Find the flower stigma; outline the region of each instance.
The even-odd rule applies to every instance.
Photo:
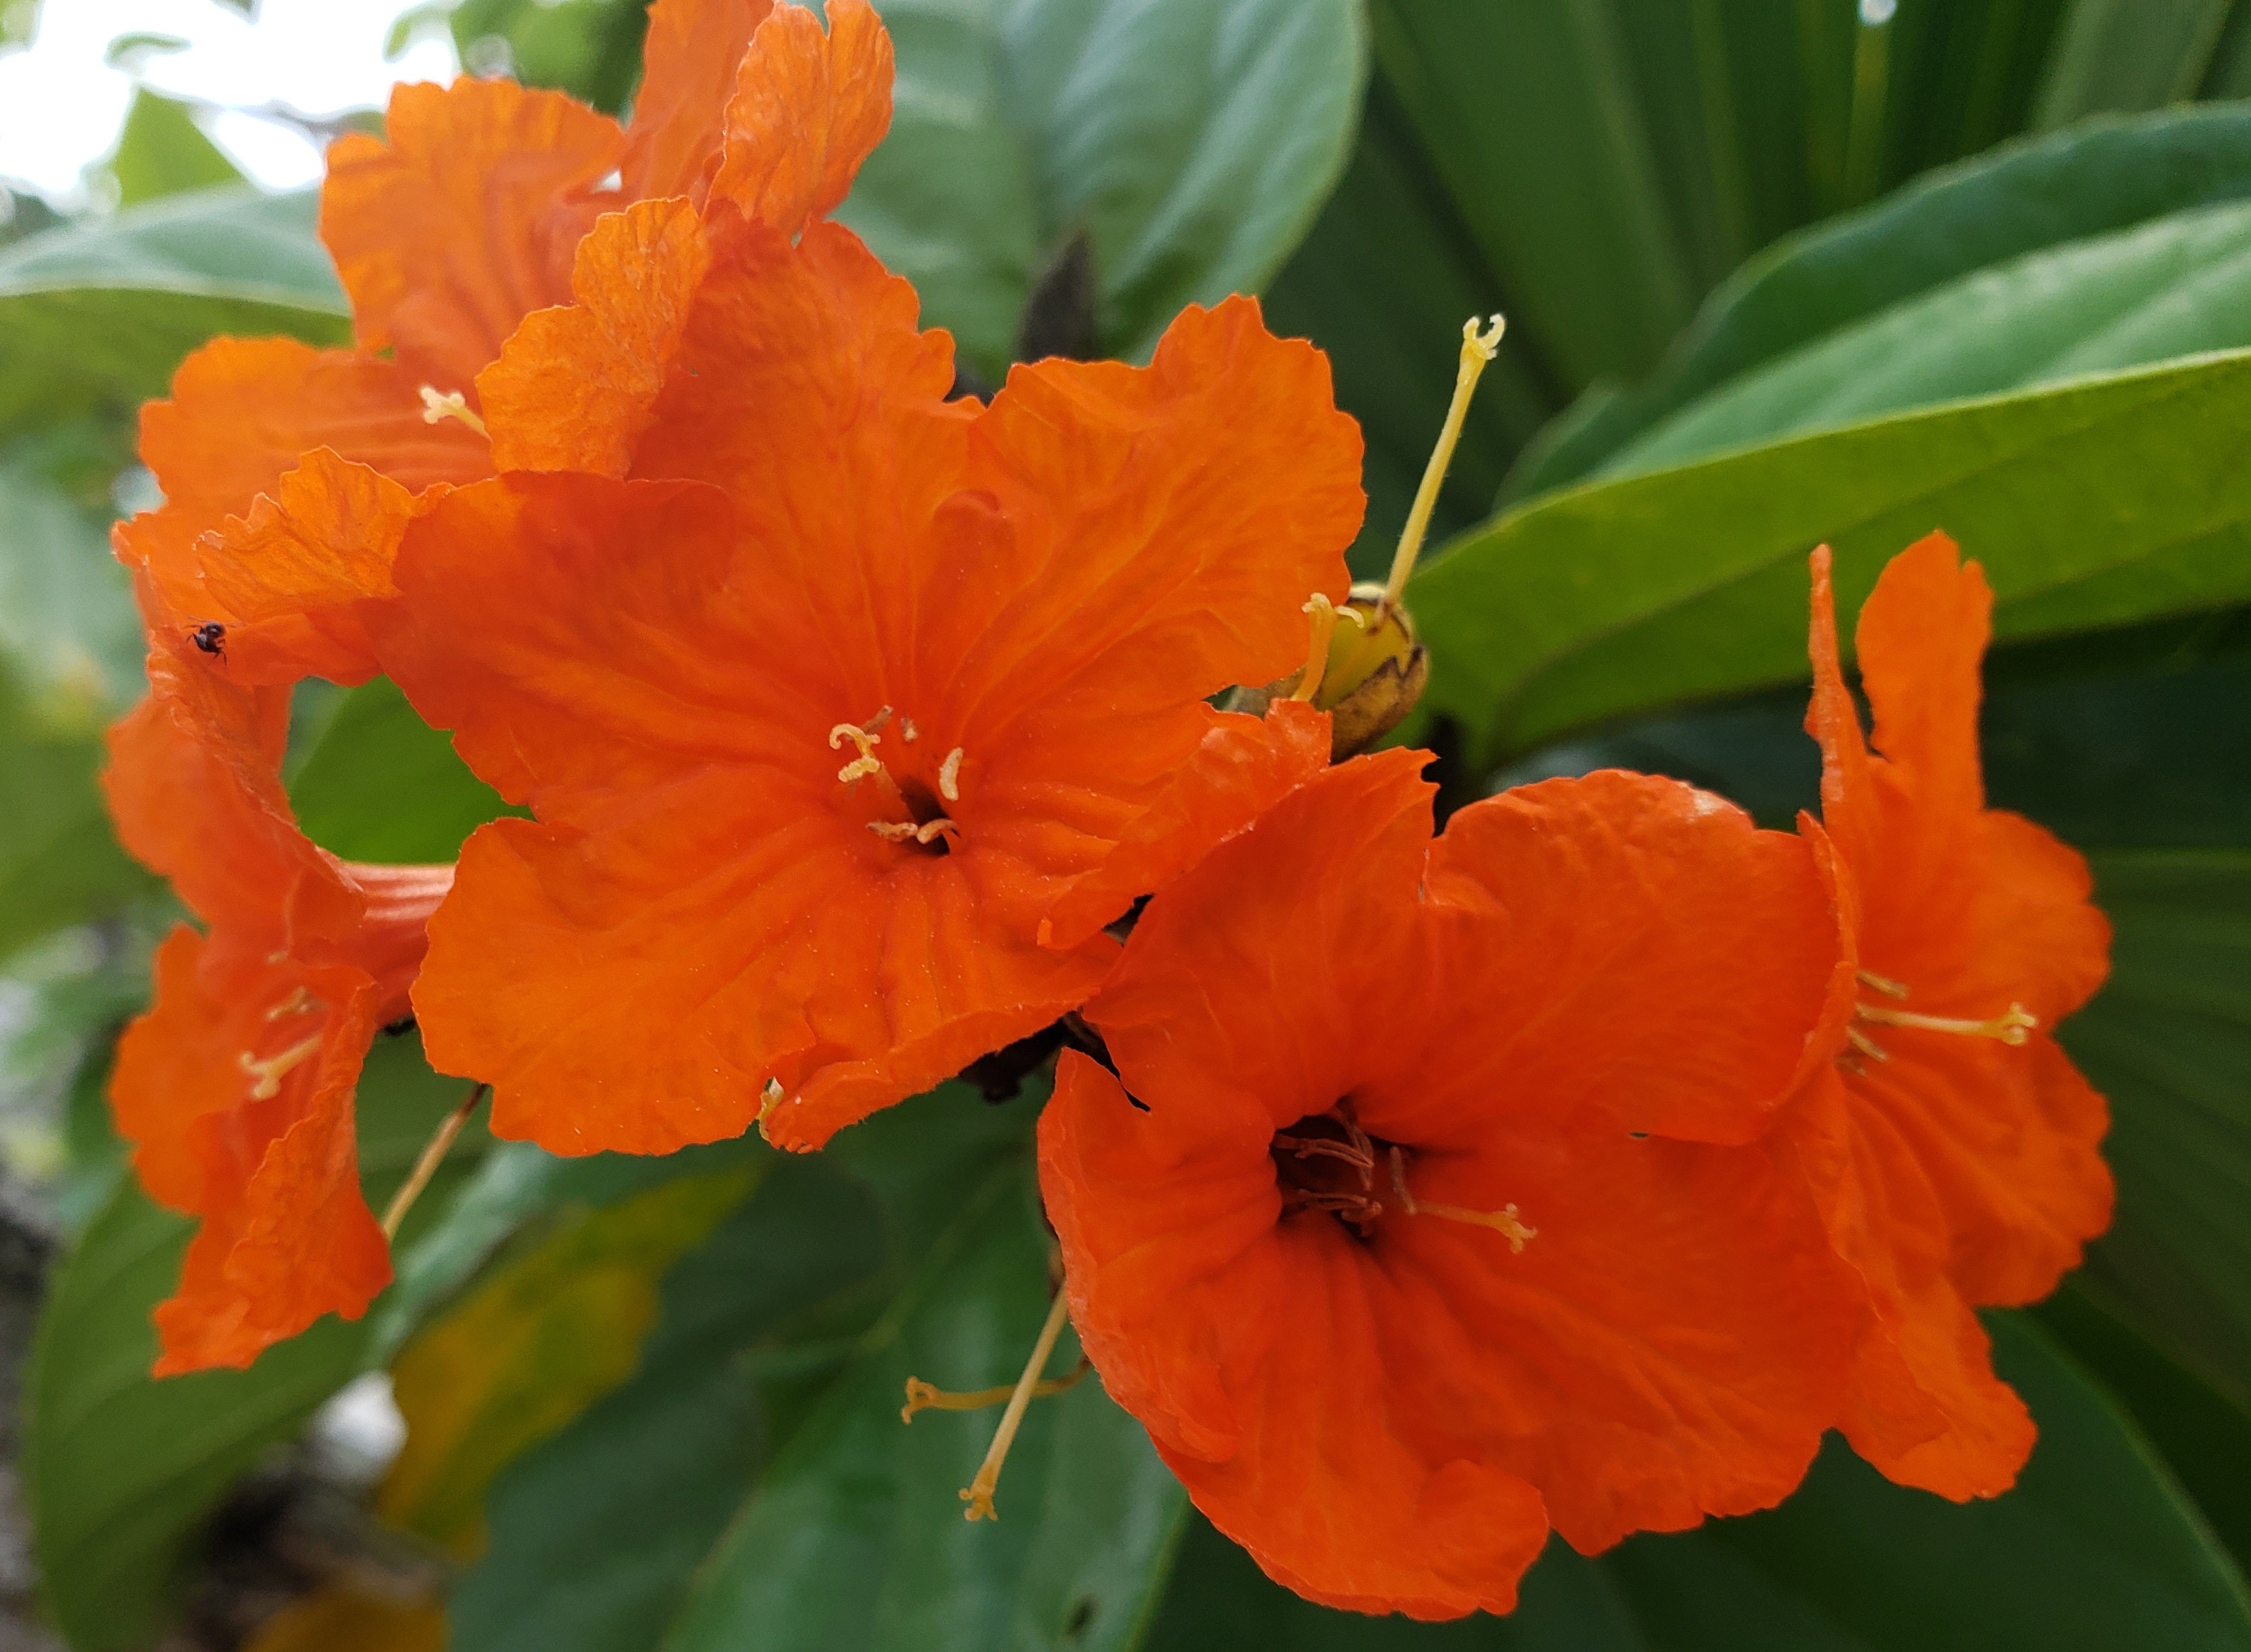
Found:
[[[423,419],[426,424],[435,425],[448,418],[457,419],[481,437],[488,434],[486,425],[480,416],[469,408],[465,396],[461,391],[439,392],[434,386],[425,384],[419,390],[423,406]]]
[[[278,1095],[283,1077],[318,1051],[322,1040],[316,1033],[272,1057],[260,1060],[247,1051],[239,1052],[238,1059],[243,1072],[254,1079],[249,1093],[252,1100],[267,1100]]]

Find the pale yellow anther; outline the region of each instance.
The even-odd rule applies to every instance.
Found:
[[[917,726],[911,718],[903,716],[901,720],[903,743],[914,744],[919,734]]]
[[[880,743],[879,736],[860,724],[840,722],[833,727],[827,739],[830,750],[836,750],[847,740],[854,744],[859,755],[838,770],[838,781],[847,784],[883,771],[883,764],[873,755],[872,748]]]
[[[951,750],[940,765],[938,777],[938,790],[943,798],[949,802],[959,801],[959,794],[958,783],[959,766],[964,754],[962,747],[956,747]]]
[[[324,1002],[315,997],[304,985],[299,983],[284,999],[267,1009],[265,1019],[270,1022],[325,1007]]]
[[[938,817],[923,824],[914,830],[913,835],[916,841],[925,846],[933,842],[942,834],[946,833],[959,833],[960,829],[955,822],[945,817]]]
[[[253,1100],[268,1100],[279,1093],[281,1081],[290,1071],[319,1051],[322,1040],[317,1033],[270,1058],[258,1059],[246,1051],[239,1054],[239,1061],[243,1072],[254,1079],[249,1094]]]
[[[770,1078],[761,1091],[760,1103],[756,1120],[756,1127],[762,1141],[772,1142],[767,1133],[768,1115],[782,1099],[785,1093],[779,1079]]]
[[[1903,983],[1861,969],[1858,973],[1858,978],[1861,983],[1883,994],[1896,999],[1905,999],[1908,995],[1908,989]]]
[[[1880,1061],[1890,1060],[1888,1052],[1857,1027],[1847,1027],[1846,1032],[1847,1040],[1860,1054]]]
[[[419,394],[424,407],[423,417],[426,424],[435,425],[448,418],[458,420],[481,436],[488,434],[486,425],[480,416],[469,408],[465,395],[458,391],[441,393],[432,385],[420,386]]]
[[[902,842],[916,840],[918,829],[913,822],[878,821],[867,822],[868,830],[885,841]]]
[[[1450,407],[1404,524],[1382,600],[1376,611],[1379,618],[1398,603],[1416,563],[1447,468],[1458,442],[1473,391],[1486,366],[1493,359],[1505,330],[1505,318],[1496,313],[1482,329],[1474,316],[1464,324],[1456,387]]]

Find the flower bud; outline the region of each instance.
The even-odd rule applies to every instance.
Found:
[[[1370,748],[1405,718],[1418,702],[1428,679],[1427,654],[1403,605],[1384,603],[1384,587],[1377,583],[1355,584],[1330,636],[1325,670],[1311,702],[1332,715],[1332,762],[1338,762]],[[1260,688],[1237,688],[1228,703],[1230,709],[1262,715],[1271,701],[1294,694],[1305,676],[1301,670]]]

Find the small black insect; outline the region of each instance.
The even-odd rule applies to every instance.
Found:
[[[221,622],[211,621],[200,624],[190,634],[190,639],[196,647],[205,653],[224,658],[225,651],[225,626]]]

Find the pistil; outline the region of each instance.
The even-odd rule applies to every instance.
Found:
[[[1009,1397],[1007,1408],[986,1456],[969,1487],[963,1489],[959,1496],[969,1506],[964,1510],[965,1520],[998,1519],[994,1498],[1003,1464],[1067,1316],[1068,1294],[1058,1289],[1026,1366]]]
[[[1482,1212],[1428,1200],[1417,1200],[1406,1184],[1403,1150],[1395,1145],[1389,1151],[1393,1184],[1409,1215],[1425,1215],[1494,1229],[1505,1237],[1513,1254],[1521,1255],[1528,1240],[1537,1236],[1538,1230],[1524,1223],[1513,1201],[1496,1211]]]
[[[239,1061],[243,1071],[253,1079],[249,1096],[254,1100],[267,1100],[278,1095],[282,1079],[294,1068],[315,1054],[321,1047],[322,1037],[316,1033],[272,1057],[259,1060],[247,1051],[239,1052]]]
[[[435,425],[448,418],[458,420],[481,436],[488,435],[486,425],[480,416],[469,408],[465,395],[459,391],[440,393],[433,385],[420,386],[419,395],[424,409],[423,417],[426,424]]]

